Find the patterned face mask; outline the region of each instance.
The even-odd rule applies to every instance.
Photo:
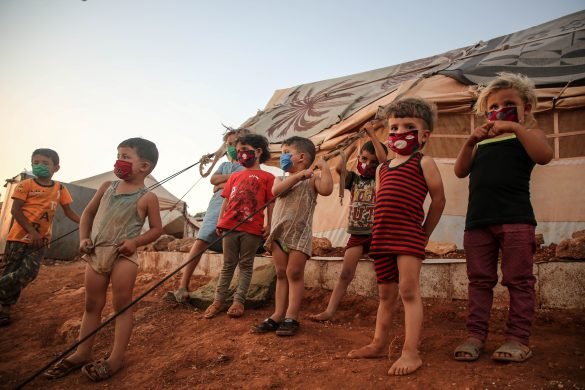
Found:
[[[367,163],[363,162],[362,163],[358,162],[357,169],[360,175],[365,178],[368,179],[373,178],[375,175],[376,169],[378,165],[378,164],[374,163],[369,165]]]
[[[255,152],[252,150],[247,150],[245,151],[239,151],[238,154],[238,160],[241,165],[247,168],[252,167],[254,164],[256,159]]]
[[[282,153],[280,157],[280,165],[281,169],[285,172],[288,172],[293,165],[292,158],[292,154],[290,153]]]
[[[128,161],[124,160],[117,160],[114,165],[114,172],[117,177],[123,180],[125,180],[129,177],[132,172],[132,163]]]
[[[36,177],[41,178],[46,178],[50,176],[50,172],[48,167],[46,165],[42,164],[35,164],[33,165],[32,166],[32,172]]]
[[[509,107],[504,107],[498,110],[490,111],[486,113],[486,117],[488,121],[492,121],[501,120],[506,121],[519,122],[518,112],[516,106],[507,106]]]
[[[400,155],[411,155],[422,147],[418,140],[418,130],[412,130],[407,132],[401,133],[390,132],[388,141],[387,145],[392,151]]]

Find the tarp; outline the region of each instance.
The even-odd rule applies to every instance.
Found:
[[[540,25],[434,56],[357,74],[276,90],[264,109],[240,125],[270,138],[272,155],[267,164],[277,166],[281,141],[293,135],[308,137],[316,144],[319,156],[330,152],[375,115],[379,108],[399,98],[415,96],[427,99],[437,105],[438,121],[424,152],[438,162],[447,195],[447,207],[432,239],[451,241],[461,247],[467,201],[467,181],[456,178],[453,173],[453,161],[470,132],[483,121],[471,112],[477,95],[477,84],[486,84],[500,72],[522,73],[530,76],[537,86],[538,105],[534,110],[539,126],[546,134],[554,151],[554,161],[545,167],[536,167],[532,180],[533,202],[540,232],[545,233],[545,243],[557,242],[575,230],[585,229],[585,203],[574,200],[585,198],[585,119],[585,10]],[[335,195],[327,198],[319,197],[313,224],[314,235],[327,237],[337,246],[345,245],[348,199],[341,206]],[[387,138],[387,129],[382,129],[376,134],[381,141]],[[349,158],[349,168],[355,165],[355,154]],[[337,161],[333,158],[328,164],[333,167]],[[557,191],[561,184],[565,190]]]

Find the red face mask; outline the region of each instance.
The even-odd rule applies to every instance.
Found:
[[[486,113],[486,117],[488,121],[492,121],[501,120],[506,121],[519,122],[518,114],[516,106],[510,106],[508,107],[504,107],[498,110],[490,111]]]
[[[130,175],[132,172],[132,163],[128,161],[124,160],[121,160],[117,159],[114,165],[114,172],[117,177],[123,180],[127,179]]]
[[[238,151],[238,160],[241,165],[247,168],[248,168],[254,165],[256,158],[254,150],[248,150],[246,151]]]
[[[376,169],[378,164],[372,164],[368,165],[367,163],[363,162],[362,163],[358,162],[357,169],[360,175],[363,177],[367,179],[373,178],[375,175]]]
[[[413,130],[406,132],[402,133],[398,133],[390,132],[388,141],[387,146],[394,152],[401,155],[411,155],[422,147],[419,143],[418,138],[418,130]]]

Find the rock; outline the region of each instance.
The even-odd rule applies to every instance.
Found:
[[[168,244],[172,241],[176,238],[170,235],[161,235],[152,245],[154,251],[167,251],[168,249]]]
[[[79,334],[79,330],[81,325],[81,319],[69,319],[58,329],[57,334],[65,340],[69,342],[76,340]]]
[[[585,259],[585,236],[575,238],[562,240],[558,245],[556,249],[556,257],[564,258],[581,259]]]
[[[332,249],[332,245],[330,241],[326,238],[324,238],[312,237],[312,256],[323,256]]]
[[[438,255],[444,255],[448,253],[453,252],[457,250],[457,248],[456,244],[452,243],[439,242],[429,241],[425,249],[427,253],[428,252]]]
[[[177,239],[170,242],[169,242],[168,246],[168,250],[170,251],[189,252],[191,248],[196,240],[196,238],[188,237],[189,238]]]
[[[579,230],[581,231],[577,231],[572,234],[572,238],[575,239],[582,237],[585,237],[585,230]]]
[[[536,234],[535,237],[537,247],[539,247],[545,243],[544,239],[544,235],[542,234]]]

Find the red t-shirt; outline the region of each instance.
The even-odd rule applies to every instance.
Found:
[[[247,170],[231,174],[222,192],[222,197],[226,198],[227,203],[223,214],[217,223],[217,227],[223,229],[232,229],[255,211],[264,205],[273,198],[272,192],[272,188],[275,176],[268,172],[260,170]],[[261,237],[264,223],[264,210],[261,210],[235,230],[242,231]]]

